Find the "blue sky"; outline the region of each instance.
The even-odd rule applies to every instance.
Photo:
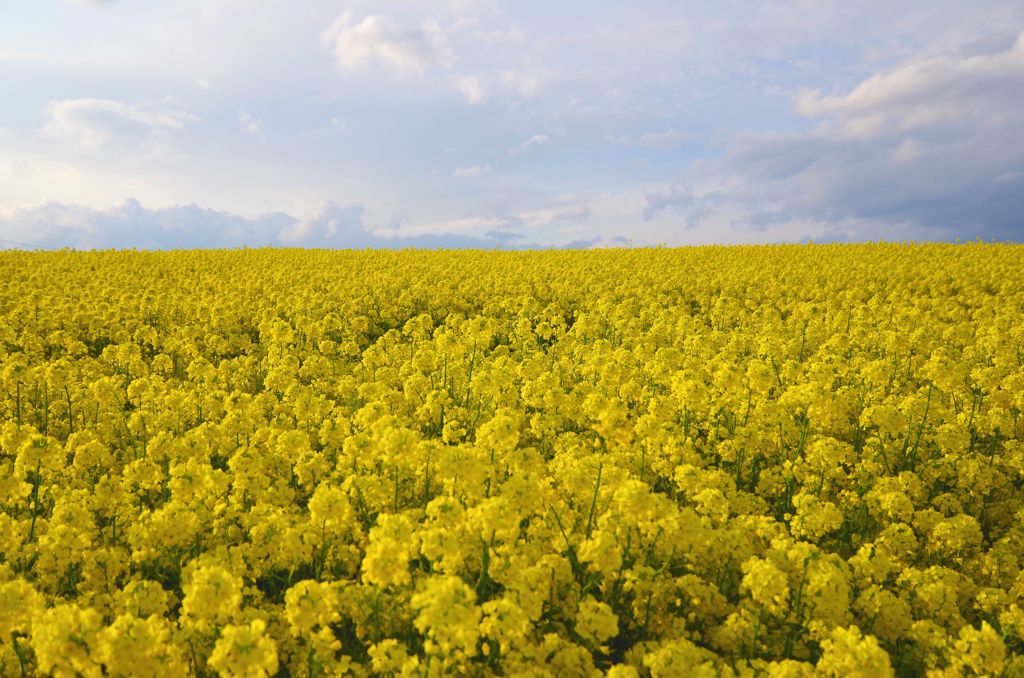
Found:
[[[642,0],[628,3],[447,1],[209,0],[4,0],[0,13],[0,247],[398,246],[584,246],[844,240],[1024,239],[1024,5],[1018,1],[696,2]]]

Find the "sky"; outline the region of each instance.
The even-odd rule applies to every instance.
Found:
[[[1017,0],[841,0],[558,2],[475,0],[260,0],[0,0],[0,248],[347,247],[587,247],[826,241],[977,239],[1024,242],[1024,4]]]

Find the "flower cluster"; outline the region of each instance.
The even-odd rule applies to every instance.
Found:
[[[539,252],[225,251],[0,253],[0,669],[0,675],[223,676],[749,676],[1024,675],[1024,266],[1024,247],[976,243],[961,245],[892,244]]]

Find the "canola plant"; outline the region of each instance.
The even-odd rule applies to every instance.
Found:
[[[4,252],[0,256],[0,670],[2,676],[755,676],[1024,676],[1024,246],[972,243],[778,246],[547,252],[342,251]]]

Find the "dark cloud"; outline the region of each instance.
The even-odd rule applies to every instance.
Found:
[[[497,242],[507,245],[517,241],[520,241],[525,237],[520,233],[497,230],[491,230],[486,233],[487,237]]]
[[[578,239],[567,243],[560,248],[562,249],[588,249],[600,243],[601,238],[589,238],[587,239]]]
[[[1013,31],[1002,31],[986,35],[971,41],[961,46],[959,52],[962,57],[969,57],[981,55],[991,55],[1011,49],[1018,36]]]
[[[732,136],[721,159],[695,163],[690,180],[667,191],[648,194],[644,217],[649,220],[670,211],[682,214],[690,227],[713,211],[739,214],[740,225],[757,230],[787,224],[816,223],[830,238],[947,239],[958,237],[1024,241],[1024,37],[1023,33],[1008,44],[999,36],[953,55],[915,60],[868,78],[849,91],[830,94],[804,91],[795,100],[796,111],[814,123],[808,130],[783,133],[743,133]]]
[[[711,196],[703,195],[699,197],[690,191],[674,187],[666,191],[660,192],[650,192],[645,195],[646,203],[643,213],[644,220],[649,221],[668,211],[676,212],[682,215],[688,228],[696,228],[701,221],[712,214],[712,210],[709,205]]]

